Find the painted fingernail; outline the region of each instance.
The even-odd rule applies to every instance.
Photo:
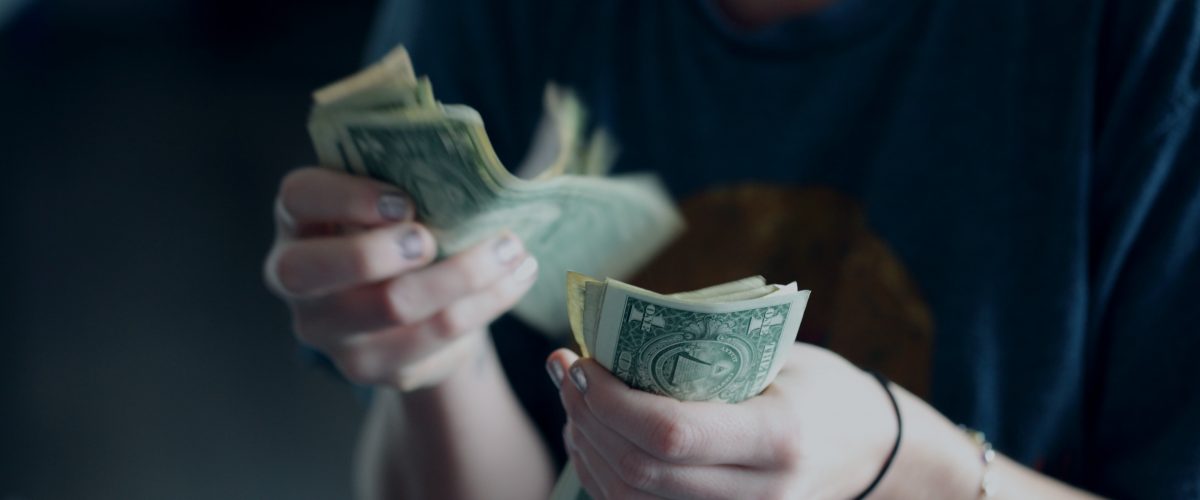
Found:
[[[518,243],[512,235],[506,235],[493,243],[493,252],[498,262],[503,265],[510,265],[519,256],[520,250]]]
[[[402,220],[408,217],[411,208],[407,198],[398,193],[386,192],[381,195],[377,202],[377,209],[383,218],[389,220]]]
[[[552,381],[557,389],[561,389],[561,381],[563,377],[563,370],[560,363],[554,360],[547,360],[546,367],[547,371]]]
[[[535,275],[538,268],[538,264],[536,260],[533,256],[527,256],[523,263],[513,272],[514,278],[519,281],[524,281],[529,279]]]
[[[424,252],[424,242],[420,231],[414,228],[407,228],[400,236],[398,241],[402,256],[407,259],[411,260],[420,258]]]
[[[588,383],[585,375],[581,367],[577,363],[570,368],[570,378],[578,390],[582,393],[586,393]]]

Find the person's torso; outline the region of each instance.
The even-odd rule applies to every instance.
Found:
[[[445,52],[459,59],[424,62],[419,46],[413,57],[419,73],[426,66],[443,102],[460,98],[480,110],[503,161],[516,166],[529,145],[542,88],[549,80],[576,91],[591,114],[592,125],[609,131],[620,147],[615,172],[653,171],[663,178],[687,215],[689,230],[634,281],[661,291],[678,291],[758,273],[775,282],[793,281],[813,291],[800,338],[827,346],[865,368],[876,368],[932,403],[949,418],[983,430],[1008,456],[1069,478],[1079,453],[1084,380],[1088,377],[1088,186],[1093,145],[1098,8],[1091,4],[999,3],[983,6],[968,2],[921,0],[844,0],[821,12],[751,34],[728,25],[713,3],[625,1],[552,3],[547,12],[479,12],[455,27]],[[551,32],[550,38],[529,41],[528,31]],[[443,92],[442,80],[464,82]],[[518,41],[496,47],[493,38]]]
[[[985,429],[996,443],[1019,460],[1055,467],[1076,441],[1085,367],[1088,146],[1092,136],[1091,37],[1095,17],[1077,8],[998,3],[993,9],[959,8],[952,2],[853,2],[758,34],[740,34],[724,23],[717,8],[691,2],[601,2],[580,19],[553,79],[579,92],[600,126],[614,134],[621,150],[616,171],[656,171],[676,194],[688,218],[689,232],[642,273],[639,284],[674,292],[755,273],[814,290],[800,337],[829,347],[865,367],[878,368],[931,401],[951,419]]]

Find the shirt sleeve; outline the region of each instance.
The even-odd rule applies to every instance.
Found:
[[[1199,10],[1195,1],[1147,2],[1135,0],[1114,3],[1104,24],[1110,36],[1102,42],[1098,90],[1095,170],[1092,182],[1090,233],[1092,248],[1089,270],[1092,291],[1089,327],[1095,340],[1087,360],[1092,373],[1085,403],[1085,451],[1087,487],[1100,494],[1122,498],[1195,498],[1200,496],[1200,381],[1195,365],[1200,358],[1200,306],[1196,290],[1200,283],[1200,125],[1197,121],[1200,41]]]

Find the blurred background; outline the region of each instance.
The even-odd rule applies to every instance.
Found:
[[[314,160],[305,129],[310,90],[357,69],[375,6],[371,1],[295,0],[0,0],[0,213],[2,217],[0,331],[0,499],[136,499],[345,498],[349,493],[351,452],[362,407],[351,388],[298,355],[285,308],[261,285],[260,266],[272,236],[271,200],[282,172]]]

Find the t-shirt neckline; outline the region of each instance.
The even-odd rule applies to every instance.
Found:
[[[737,26],[729,19],[715,0],[695,0],[692,4],[710,27],[725,41],[735,46],[764,56],[779,55],[788,55],[850,44],[880,30],[884,21],[895,18],[900,8],[914,5],[917,0],[835,0],[833,4],[811,13],[752,30]]]

